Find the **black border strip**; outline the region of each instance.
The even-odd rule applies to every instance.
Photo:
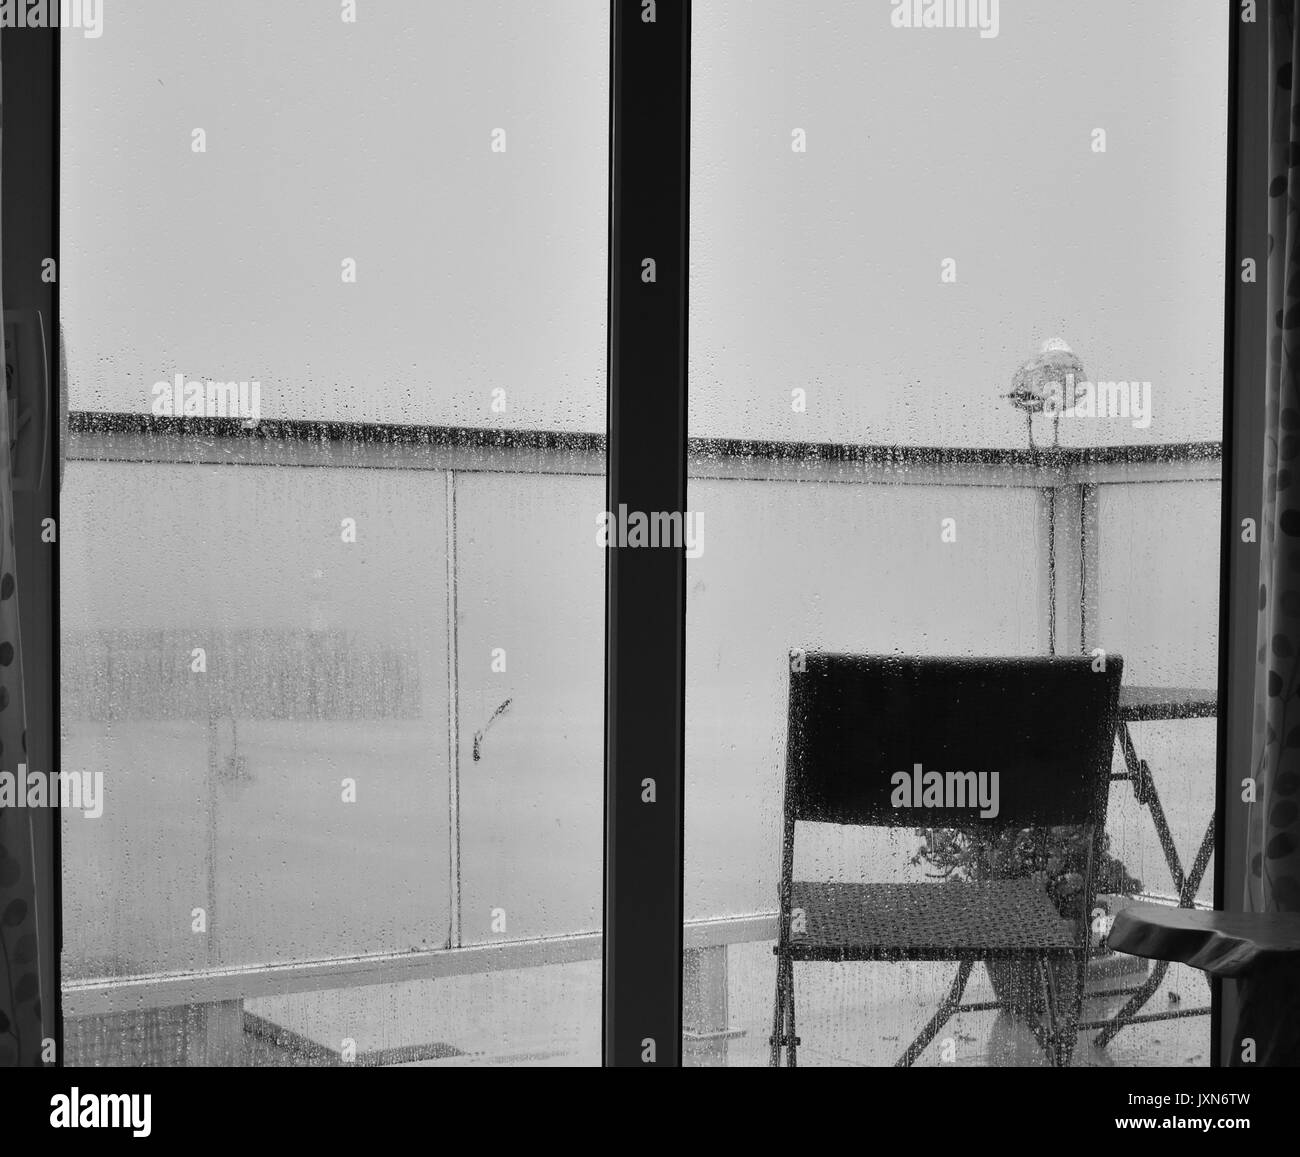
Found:
[[[681,1064],[683,903],[683,800],[685,653],[685,556],[682,547],[611,548],[606,551],[605,855],[603,946],[602,1056],[605,1066],[677,1066]],[[642,7],[641,0],[611,0],[609,305],[607,511],[686,512],[687,392],[688,163],[691,0]],[[645,259],[655,261],[653,282],[646,280]],[[652,779],[654,802],[642,802]]]

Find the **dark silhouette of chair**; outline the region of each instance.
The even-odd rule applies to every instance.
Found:
[[[794,964],[815,961],[958,961],[958,975],[942,1006],[896,1063],[910,1066],[955,1012],[977,960],[1024,960],[1037,979],[1044,1016],[1032,1027],[1053,1065],[1067,1065],[1075,1042],[1087,963],[1094,870],[1104,827],[1122,664],[1120,656],[1105,656],[1103,671],[1088,657],[934,658],[813,653],[793,663],[790,686],[779,905],[778,964],[770,1063],[797,1064]],[[1045,851],[1050,828],[1078,824],[1091,851],[1082,883],[1081,919],[1063,920],[1041,880],[1020,878],[892,885],[794,880],[795,832],[801,822],[862,826],[957,829],[978,837],[1020,831]],[[941,774],[940,794],[911,794],[917,767]],[[983,775],[986,788],[997,782],[997,809],[969,805]],[[1062,996],[1059,981],[1074,963],[1073,991]]]

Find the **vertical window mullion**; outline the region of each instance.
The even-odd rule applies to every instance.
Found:
[[[636,516],[679,513],[684,531],[686,476],[687,143],[689,120],[689,0],[644,4],[639,0],[612,0],[611,32],[609,354],[606,593],[605,826],[603,1055],[606,1066],[678,1065],[681,1057],[682,865],[684,714],[685,559],[682,541],[640,545]]]
[[[1255,657],[1260,571],[1259,546],[1242,541],[1242,518],[1260,518],[1264,466],[1264,385],[1267,375],[1268,130],[1269,124],[1268,23],[1261,10],[1258,21],[1245,21],[1237,4],[1228,4],[1230,35],[1227,203],[1225,270],[1225,389],[1221,504],[1219,686],[1214,908],[1240,912],[1245,893],[1247,808],[1241,798],[1241,778],[1250,774],[1256,669]],[[1234,983],[1214,981],[1211,1064],[1227,1066],[1238,1009]],[[1256,283],[1241,281],[1241,261],[1253,257],[1261,271]]]

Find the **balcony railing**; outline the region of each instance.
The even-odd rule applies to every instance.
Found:
[[[594,435],[326,423],[216,421],[73,413],[63,503],[64,762],[89,760],[106,773],[105,836],[65,818],[64,872],[119,908],[112,932],[65,883],[64,1014],[74,1018],[557,965],[599,958],[601,556],[594,521],[604,504],[604,438]],[[792,646],[1075,653],[1101,647],[1124,653],[1130,683],[1214,686],[1217,599],[1176,606],[1181,560],[1218,550],[1220,447],[1212,443],[1024,451],[692,440],[690,508],[707,512],[705,556],[688,564],[687,1025],[701,1041],[725,1040],[726,946],[773,940],[784,654]],[[420,873],[425,895],[393,902],[343,888],[324,907],[349,928],[289,916],[320,867],[307,826],[319,814],[335,839],[338,819],[319,801],[254,824],[274,798],[264,774],[286,770],[292,794],[329,762],[330,788],[368,768],[372,729],[398,725],[413,727],[373,758],[387,779],[360,783],[359,798],[396,797],[373,810],[340,874],[365,873],[366,854],[399,856],[388,878]],[[1189,841],[1213,808],[1213,724],[1157,734],[1152,765],[1173,789],[1172,825]],[[1174,898],[1153,833],[1136,803],[1112,792],[1111,837],[1153,895]],[[373,707],[326,705],[297,686],[304,664],[345,663],[353,649],[356,682],[381,686]],[[968,554],[952,572],[941,554],[908,552],[931,571],[879,570],[891,544],[916,533],[939,543],[939,519],[953,517]],[[184,847],[202,887],[169,889],[139,870],[123,846],[152,832],[160,854]],[[257,732],[258,717],[332,729],[305,757],[294,746],[303,731]],[[331,554],[349,517],[370,574]],[[276,882],[276,840],[300,842],[302,860]],[[144,782],[172,774],[184,785],[159,792],[155,815]],[[195,906],[211,921],[204,935],[177,932]],[[421,472],[415,483],[390,474],[364,484],[358,471]],[[796,590],[818,607],[784,615]],[[291,575],[277,562],[314,543]],[[509,653],[509,679],[493,668],[496,647]],[[857,589],[843,579],[847,558],[864,577]],[[558,816],[559,832],[536,829],[538,814]],[[112,810],[113,795],[131,801],[129,821]],[[211,652],[196,672],[190,650]]]

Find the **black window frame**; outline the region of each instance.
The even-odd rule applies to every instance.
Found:
[[[606,555],[605,858],[602,1046],[605,1065],[647,1067],[681,1064],[685,717],[685,568],[682,550],[610,548]],[[610,0],[610,163],[607,510],[686,511],[691,0],[660,0],[650,23],[642,0]],[[1262,480],[1262,391],[1266,350],[1265,285],[1244,285],[1236,271],[1246,255],[1263,263],[1267,245],[1267,20],[1244,24],[1237,0],[1226,0],[1230,48],[1224,332],[1224,400],[1215,884],[1215,907],[1232,908],[1242,894],[1244,858],[1238,853],[1244,813],[1233,785],[1250,759],[1258,556],[1242,544],[1236,527],[1259,509]],[[34,254],[58,256],[59,62],[57,28],[2,36],[4,89],[4,286],[6,307],[39,308],[46,319],[47,363],[59,366],[59,284],[43,282]],[[54,770],[59,769],[59,562],[56,542],[24,577],[24,635],[36,677],[27,683],[33,744],[46,743]],[[61,942],[59,816],[48,812],[50,958],[56,965]],[[1212,1064],[1226,1064],[1234,996],[1215,987]],[[60,979],[56,972],[45,1014],[63,1064]],[[18,521],[59,516],[57,488],[48,484]],[[57,422],[46,430],[51,462],[61,453]],[[655,282],[643,282],[641,261],[656,260]],[[643,780],[655,779],[654,805],[642,802]],[[646,1061],[646,1040],[655,1041],[654,1062]]]

